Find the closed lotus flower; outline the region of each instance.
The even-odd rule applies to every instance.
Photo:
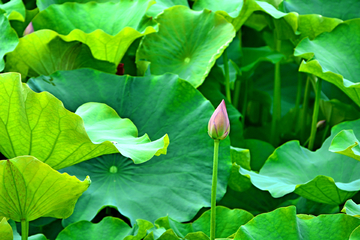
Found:
[[[210,119],[208,125],[208,132],[209,136],[215,140],[222,140],[226,138],[229,133],[230,129],[230,124],[226,108],[225,102],[223,99],[222,101],[216,109]]]

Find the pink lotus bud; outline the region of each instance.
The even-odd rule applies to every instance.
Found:
[[[23,36],[27,35],[35,31],[34,30],[33,26],[31,21],[24,31]]]
[[[208,125],[208,133],[210,137],[216,140],[222,140],[226,138],[229,133],[230,129],[230,124],[226,108],[225,102],[223,99],[222,101],[216,109],[210,119]]]

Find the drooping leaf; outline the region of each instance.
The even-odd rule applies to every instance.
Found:
[[[21,84],[19,73],[6,73],[0,75],[0,137],[0,151],[8,158],[25,155],[31,155],[48,164],[55,169],[63,168],[104,154],[116,153],[120,151],[110,141],[106,141],[100,144],[93,143],[88,136],[83,125],[83,120],[77,115],[65,109],[61,101],[57,99],[49,93],[35,93],[25,84]],[[124,150],[126,155],[130,157],[134,157],[134,161],[142,161],[149,156],[149,153],[157,154],[166,153],[166,144],[168,144],[168,139],[165,135],[161,142],[149,143],[149,152],[144,156],[140,157],[138,153],[134,152],[133,147],[131,149],[119,148]],[[87,122],[87,127],[96,127],[91,120]],[[140,138],[140,142],[148,142],[147,136]],[[116,140],[119,136],[110,136]],[[134,140],[134,135],[127,135]],[[98,142],[101,139],[95,138]],[[106,126],[102,129],[106,130]]]
[[[246,224],[240,227],[234,239],[235,240],[266,239],[270,240],[281,239],[317,240],[320,239],[330,239],[335,240],[348,239],[353,230],[360,224],[360,219],[355,218],[343,214],[321,215],[317,217],[306,215],[296,215],[296,208],[293,206],[284,208],[280,208],[272,212],[258,215]]]
[[[169,8],[176,5],[181,5],[189,7],[188,1],[186,0],[157,0],[155,4],[150,7],[146,13],[149,16],[155,17],[161,13],[168,8]]]
[[[333,139],[331,144],[329,148],[329,151],[342,154],[348,156],[357,160],[360,161],[360,149],[359,142],[360,142],[355,135],[353,130],[343,130],[337,134]]]
[[[248,212],[244,210],[238,209],[233,209],[233,210],[220,206],[216,206],[216,227],[215,238],[226,238],[230,236],[236,232],[240,226],[246,223],[253,218],[253,215]],[[172,229],[179,237],[183,238],[188,239],[187,236],[191,233],[202,232],[209,236],[210,236],[210,216],[211,210],[208,210],[192,223],[186,223],[184,224],[172,219],[171,216],[164,217],[159,219],[155,221],[155,225],[157,225],[166,229]]]
[[[104,237],[108,239],[117,240],[140,240],[146,236],[146,231],[152,227],[153,227],[152,223],[142,219],[137,220],[137,224],[132,228],[126,223],[122,220],[117,218],[111,217],[104,217],[99,223],[95,224],[88,221],[80,221],[72,224],[68,226],[57,236],[56,240],[93,240],[100,239]]]
[[[320,15],[331,18],[336,18],[344,20],[348,20],[354,18],[360,18],[360,12],[357,10],[360,9],[360,5],[359,1],[355,0],[349,0],[334,2],[330,2],[323,0],[319,0],[315,1],[309,0],[298,1],[294,0],[283,0],[281,9],[287,12],[296,12],[302,15],[311,14],[315,14]]]
[[[78,180],[75,176],[70,176],[66,173],[62,174],[53,169],[48,165],[31,156],[23,156],[0,162],[0,194],[0,215],[14,220],[19,222],[23,219],[31,221],[40,217],[45,216],[59,218],[67,218],[72,214],[76,201],[81,195],[90,185],[90,178],[88,177],[83,181]]]
[[[6,3],[2,4],[0,1],[0,11],[1,9],[4,10],[6,12],[5,16],[10,20],[24,21],[25,19],[25,14],[26,10],[24,5],[22,1],[20,0],[11,0]]]
[[[94,57],[101,60],[119,64],[126,51],[133,41],[142,36],[155,32],[156,23],[145,15],[146,11],[154,2],[151,0],[140,0],[136,1],[130,0],[102,3],[90,2],[83,4],[70,2],[60,5],[52,5],[40,13],[33,21],[34,30],[45,29],[51,29],[62,35],[62,39],[66,41],[78,41],[88,45]],[[78,20],[81,15],[81,21]]]
[[[12,229],[10,225],[7,221],[5,217],[2,217],[2,220],[0,222],[0,235],[2,240],[13,240],[13,233]]]
[[[156,20],[160,25],[159,32],[144,37],[140,45],[136,55],[136,61],[147,61],[151,62],[150,67],[151,74],[160,75],[168,72],[178,74],[180,78],[189,81],[192,85],[196,87],[200,86],[209,73],[211,68],[215,63],[215,61],[229,44],[235,35],[235,31],[232,25],[220,16],[208,10],[204,10],[201,12],[194,11],[184,6],[174,6],[164,11]],[[163,43],[160,46],[159,42]]]
[[[4,69],[5,65],[5,63],[3,59],[4,55],[14,50],[19,42],[19,40],[14,29],[12,29],[8,19],[5,16],[2,11],[1,9],[0,12],[0,43],[1,41],[0,48],[0,72]]]
[[[333,205],[338,205],[344,202],[360,190],[360,180],[357,172],[360,172],[360,162],[346,156],[331,152],[328,150],[334,137],[341,131],[345,129],[359,129],[355,121],[351,122],[346,122],[333,127],[331,135],[323,144],[319,150],[313,152],[301,147],[297,141],[292,141],[288,142],[276,149],[266,162],[258,174],[244,169],[240,169],[240,173],[250,175],[252,183],[257,187],[263,190],[267,190],[271,193],[273,197],[281,197],[290,192],[294,192],[308,199],[318,202]]]
[[[136,126],[128,119],[121,119],[118,115],[115,110],[103,103],[86,103],[78,108],[75,113],[83,119],[86,132],[93,143],[100,144],[105,141],[111,141],[122,155],[131,159],[136,163],[142,163],[151,159],[154,155],[158,156],[162,154],[166,154],[169,143],[168,134],[155,141],[151,141],[147,134],[145,134],[139,138]]]
[[[357,72],[360,71],[360,51],[357,47],[360,43],[360,34],[352,34],[360,31],[360,19],[355,19],[353,20],[349,20],[338,25],[332,32],[321,34],[312,41],[306,38],[299,43],[295,50],[295,55],[307,59],[301,63],[299,71],[306,72],[314,75],[332,83],[343,91],[360,107],[360,102],[359,97],[360,93]]]
[[[166,155],[158,156],[155,161],[149,161],[137,166],[118,154],[99,157],[62,170],[80,177],[84,174],[89,174],[94,182],[86,193],[79,201],[73,215],[64,222],[68,224],[80,220],[91,220],[103,206],[114,206],[124,215],[130,218],[133,223],[138,218],[153,221],[168,214],[178,221],[189,221],[198,211],[202,206],[210,206],[213,141],[208,135],[207,130],[208,122],[214,110],[213,106],[194,88],[188,82],[178,79],[177,75],[148,76],[142,77],[118,76],[87,69],[58,72],[50,76],[55,86],[44,81],[49,77],[41,77],[30,80],[28,84],[37,91],[49,91],[64,102],[65,107],[73,111],[85,102],[100,102],[105,103],[114,108],[120,116],[128,118],[137,126],[140,135],[147,133],[151,139],[161,138],[166,131],[171,141]],[[219,155],[218,200],[224,194],[231,166],[229,138],[221,141]],[[181,188],[178,182],[182,182]]]
[[[69,70],[79,68],[92,68],[108,72],[115,73],[115,65],[108,62],[98,60],[93,57],[88,47],[80,42],[66,42],[60,38],[58,34],[50,30],[41,30],[25,36],[26,37],[21,38],[19,43],[15,50],[7,55],[6,71],[20,72],[24,79],[26,76],[33,77],[41,75],[49,75],[58,70]]]

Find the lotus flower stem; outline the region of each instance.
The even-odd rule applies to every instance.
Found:
[[[227,100],[231,103],[231,99],[230,84],[229,67],[228,63],[227,50],[225,49],[223,53],[224,70],[225,72],[225,80],[226,96]]]
[[[294,118],[296,123],[296,119],[298,119],[299,112],[300,108],[301,97],[302,93],[302,83],[303,85],[302,73],[299,72],[298,75],[297,93],[296,97],[295,108],[295,116]]]
[[[245,124],[245,118],[247,110],[248,98],[248,93],[249,89],[248,84],[249,79],[247,77],[244,81],[245,86],[244,97],[242,109],[241,113],[242,115],[242,126],[244,130]]]
[[[316,91],[314,107],[313,112],[312,121],[310,138],[309,142],[308,149],[311,150],[313,149],[316,135],[317,128],[316,126],[318,121],[319,107],[321,92],[321,83],[322,83],[320,78],[317,78],[315,91]]]
[[[275,64],[274,85],[273,106],[272,122],[271,129],[271,141],[273,145],[277,145],[277,126],[281,118],[281,84],[280,61]],[[281,41],[280,40],[276,40],[276,50],[280,50],[281,45]]]
[[[239,79],[235,82],[235,88],[233,98],[233,106],[236,108],[238,108],[239,102],[240,93],[242,81],[241,81],[242,79],[241,78]]]
[[[26,240],[28,239],[29,229],[29,221],[25,220],[27,219],[22,219],[21,222],[21,240]]]
[[[301,114],[300,121],[301,130],[301,134],[300,138],[302,141],[305,137],[306,131],[305,132],[306,124],[306,115],[308,107],[308,105],[310,94],[310,76],[308,76],[306,81],[304,97]],[[303,146],[307,145],[304,142]]]
[[[214,240],[215,239],[216,219],[216,198],[217,182],[218,162],[218,153],[220,140],[214,140],[214,146],[213,165],[213,171],[212,182],[211,201],[211,210],[210,229],[210,240]]]

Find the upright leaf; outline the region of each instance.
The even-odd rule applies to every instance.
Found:
[[[6,18],[1,9],[0,10],[0,43],[1,41],[0,50],[0,71],[1,71],[5,68],[5,63],[3,59],[4,55],[14,50],[19,42],[16,32],[12,29],[8,19]]]

